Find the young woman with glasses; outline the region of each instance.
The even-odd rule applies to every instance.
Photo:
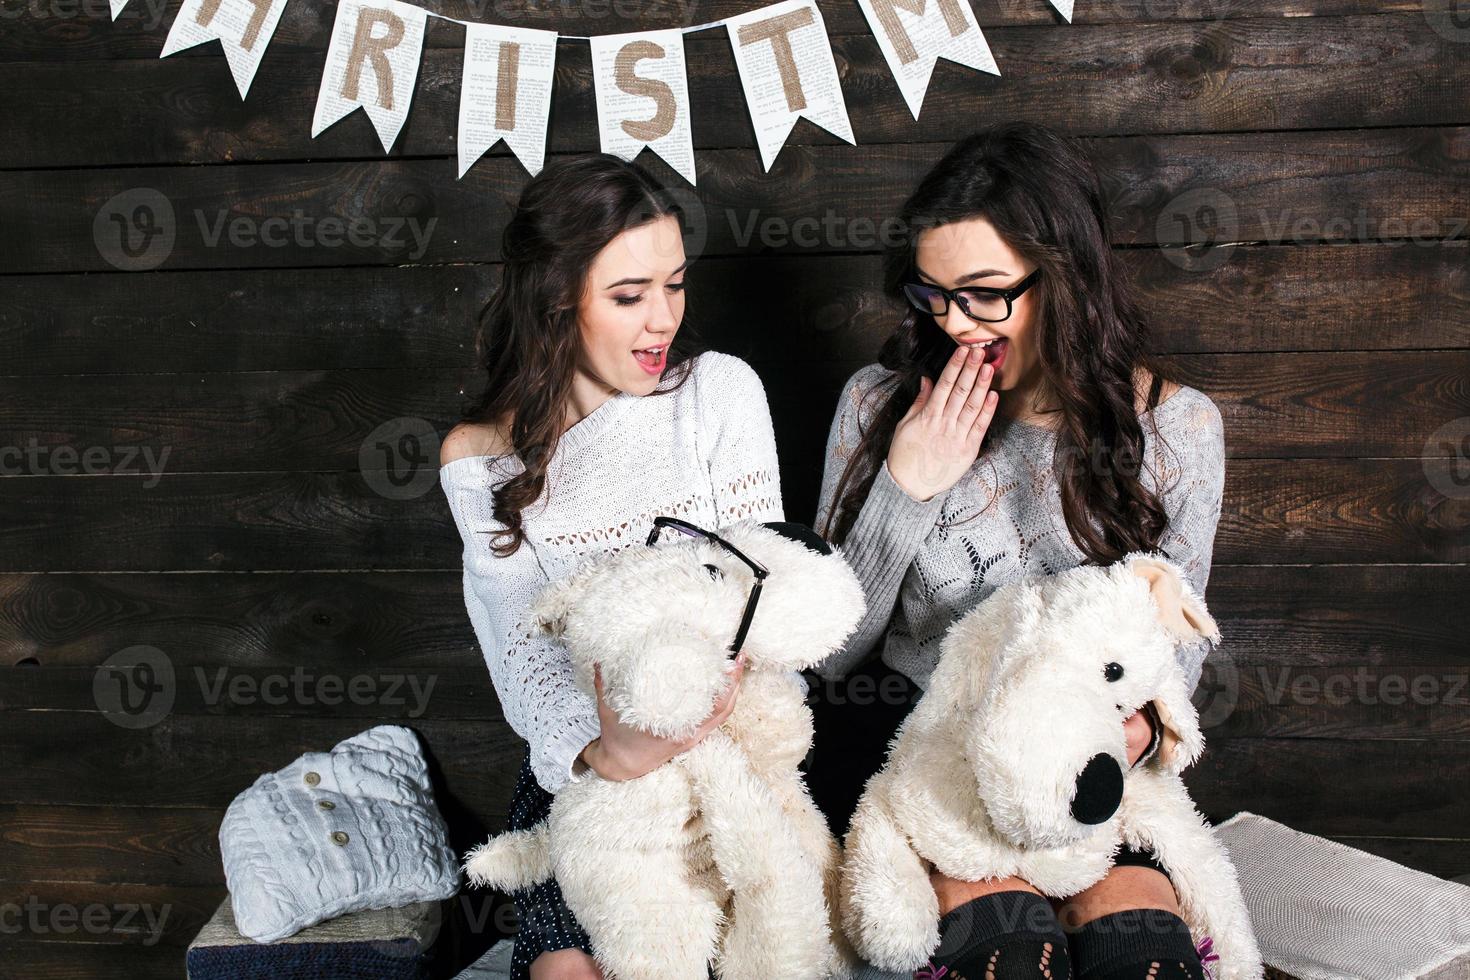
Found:
[[[442,444],[440,478],[464,544],[464,591],[467,608],[508,723],[530,746],[511,800],[509,827],[522,830],[543,820],[555,792],[590,769],[607,779],[633,779],[675,757],[722,723],[733,708],[744,659],[737,656],[730,686],[695,735],[679,742],[644,734],[622,725],[602,700],[599,674],[595,699],[574,686],[567,651],[557,642],[537,635],[526,609],[542,587],[593,554],[644,544],[659,514],[681,518],[696,527],[718,528],[743,519],[784,520],[773,430],[763,386],[750,366],[728,354],[698,351],[683,323],[686,261],[677,206],[645,170],[608,155],[592,155],[550,168],[528,182],[503,234],[503,281],[482,316],[476,354],[485,390]],[[515,895],[521,922],[513,953],[512,980],[584,980],[601,977],[587,939],[554,880]]]
[[[1039,126],[1012,123],[961,140],[923,179],[901,211],[907,238],[885,257],[885,289],[908,309],[872,364],[856,372],[845,385],[830,432],[816,529],[841,548],[864,583],[869,613],[845,648],[821,666],[815,753],[807,782],[842,833],[866,778],[881,766],[887,741],[929,680],[947,627],[1001,585],[1029,574],[1054,574],[1084,563],[1110,564],[1132,550],[1158,550],[1179,563],[1200,595],[1205,591],[1223,487],[1224,449],[1221,415],[1205,393],[1166,381],[1149,351],[1148,327],[1110,240],[1100,179],[1078,145]],[[1066,902],[1050,902],[1019,877],[970,884],[932,873],[946,936],[966,937],[939,965],[963,976],[1166,980],[1204,976],[1170,881],[1152,855],[1125,850],[1107,878]],[[1132,764],[1151,754],[1158,742],[1157,719],[1144,710],[1123,721]],[[1197,684],[1207,640],[1179,652],[1191,689]]]

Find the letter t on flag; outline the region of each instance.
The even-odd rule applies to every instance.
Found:
[[[501,138],[533,177],[543,168],[557,41],[557,32],[467,23],[457,138],[459,178]]]
[[[968,0],[857,0],[913,116],[917,121],[936,60],[940,57],[968,67],[998,75],[999,70],[976,21]]]
[[[696,177],[682,31],[676,29],[590,37],[601,150],[627,160],[633,160],[644,147],[650,148],[693,185]]]
[[[822,16],[813,0],[788,0],[726,19],[730,41],[754,127],[764,169],[768,171],[799,117],[805,117],[850,144],[856,144]]]
[[[314,137],[361,106],[373,124],[385,153],[390,151],[406,119],[417,76],[425,29],[426,9],[393,0],[340,0],[328,51],[311,133]]]

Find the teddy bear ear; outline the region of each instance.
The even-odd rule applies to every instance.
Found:
[[[792,522],[766,522],[762,526],[776,532],[786,538],[797,541],[813,551],[821,555],[830,555],[832,551],[831,546],[809,526]]]
[[[1182,694],[1182,684],[1180,690],[1156,697],[1153,702],[1163,728],[1157,759],[1160,766],[1171,772],[1179,773],[1199,759],[1203,751],[1203,737],[1199,727],[1198,716],[1188,698]]]
[[[1133,573],[1144,579],[1159,611],[1160,620],[1168,631],[1180,642],[1188,641],[1203,635],[1214,645],[1222,641],[1218,626],[1174,563],[1151,556],[1140,554],[1127,560],[1126,567]]]

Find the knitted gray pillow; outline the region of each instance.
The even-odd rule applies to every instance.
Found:
[[[350,912],[446,899],[457,893],[461,874],[437,808],[417,737],[407,728],[384,724],[341,742],[328,753],[307,753],[281,771],[263,775],[230,804],[220,828],[220,847],[236,924],[241,934],[259,942],[274,942],[324,920]]]

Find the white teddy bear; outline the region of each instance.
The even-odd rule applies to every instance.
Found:
[[[474,883],[514,891],[555,876],[569,907],[588,933],[595,957],[606,973],[620,980],[706,980],[710,966],[721,980],[848,976],[856,965],[836,908],[840,851],[797,768],[812,744],[812,720],[800,671],[816,664],[840,647],[865,612],[864,591],[844,559],[809,529],[795,524],[741,522],[718,532],[729,549],[688,524],[679,540],[680,523],[660,517],[666,543],[633,547],[596,557],[544,590],[531,609],[542,630],[565,641],[579,688],[594,695],[593,664],[600,665],[605,700],[624,722],[665,737],[687,737],[707,716],[728,682],[735,637],[744,621],[746,666],[734,709],[724,724],[674,760],[635,780],[608,781],[591,772],[557,792],[547,820],[533,829],[501,834],[467,854],[465,870]],[[763,567],[763,579],[740,555]]]
[[[940,943],[938,903],[928,875],[931,866],[960,881],[1019,876],[1049,897],[1070,897],[1105,877],[1121,844],[1152,850],[1169,873],[1194,939],[1212,936],[1217,979],[1250,980],[1263,976],[1263,966],[1236,876],[1228,856],[1192,803],[1179,773],[1204,749],[1198,720],[1174,653],[1180,644],[1203,636],[1218,645],[1221,635],[1201,600],[1173,563],[1136,551],[1110,567],[1082,566],[1054,576],[1031,576],[1006,584],[951,626],[929,686],[895,736],[884,768],[868,781],[846,836],[842,878],[843,927],[861,955],[883,969],[909,972],[925,965]],[[1122,720],[1151,701],[1165,726],[1158,753],[1129,771]]]

